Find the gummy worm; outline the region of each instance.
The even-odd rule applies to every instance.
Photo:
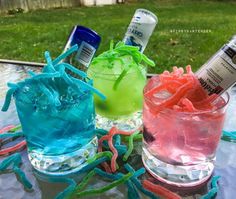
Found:
[[[61,192],[56,195],[55,199],[63,199],[67,197],[74,191],[77,184],[73,179],[65,177],[62,178],[60,177],[61,178],[45,176],[43,179],[45,182],[45,180],[52,183],[67,183],[68,185],[68,187],[66,188]],[[38,177],[42,179],[42,175],[41,177],[40,174],[36,172],[35,175]]]
[[[127,184],[128,190],[128,199],[140,199],[140,196],[137,189],[132,183],[132,181],[128,180],[126,184]]]
[[[148,190],[153,192],[154,193],[158,195],[160,195],[166,198],[171,199],[181,199],[181,197],[175,193],[174,193],[167,189],[159,185],[155,184],[154,184],[151,182],[147,180],[143,180],[143,184],[144,188],[148,189]]]
[[[63,179],[61,179],[60,182],[64,182],[68,184],[69,184],[69,186],[61,192],[57,194],[58,195],[54,198],[56,199],[63,199],[67,196],[68,196],[74,191],[77,184],[76,183],[73,179],[67,178]],[[59,182],[57,179],[55,182]]]
[[[210,199],[214,197],[217,192],[219,188],[218,187],[217,181],[219,180],[220,176],[213,176],[211,181],[211,185],[212,187],[207,194],[202,196],[201,199]]]
[[[99,139],[98,146],[98,152],[102,152],[102,142],[107,139],[109,139],[109,137],[110,136],[107,135],[103,136],[103,137]],[[103,164],[102,162],[102,165],[106,171],[107,172],[111,173],[111,170],[109,166],[105,161]]]
[[[5,127],[1,129],[0,130],[0,134],[7,132],[13,129],[14,128],[16,127],[14,125],[10,125]]]
[[[105,152],[100,152],[96,154],[96,155],[92,157],[87,160],[87,163],[91,163],[97,159],[103,157],[108,157],[110,160],[112,157],[112,153],[109,151],[103,151]]]
[[[93,169],[98,165],[108,160],[108,158],[107,157],[103,157],[101,158],[100,158],[89,164],[84,167],[82,167],[80,171],[82,174],[82,172],[86,172],[92,169]]]
[[[27,189],[32,189],[32,185],[28,179],[26,177],[25,173],[17,166],[13,166],[13,169],[12,169],[17,176],[18,174],[19,179],[22,183]]]
[[[113,155],[111,161],[111,168],[112,172],[115,172],[116,170],[116,160],[118,156],[118,153],[112,142],[112,135],[111,135],[109,140],[108,141],[109,146],[111,150],[113,153]]]
[[[75,191],[79,191],[83,189],[85,186],[86,188],[86,186],[90,180],[95,174],[94,168],[93,170],[88,173],[84,178],[83,176],[83,179],[80,183],[75,189]]]
[[[105,135],[99,139],[98,150],[100,152],[102,152],[102,142],[106,140],[108,140],[108,143],[110,148],[113,153],[113,156],[111,160],[111,170],[107,163],[103,163],[102,165],[103,165],[106,171],[110,173],[111,171],[114,172],[116,171],[116,160],[118,156],[118,153],[112,142],[113,140],[113,136],[117,134],[127,135],[128,136],[132,134],[134,132],[128,132],[119,130],[115,127],[112,127],[108,133],[108,135]]]
[[[135,135],[133,139],[134,141],[138,140],[142,140],[143,139],[143,135],[142,134],[138,134],[136,135]],[[129,137],[125,137],[124,140],[124,141],[128,142],[126,141],[129,141]]]
[[[135,136],[139,134],[139,131],[137,131],[133,133],[129,138],[129,145],[128,150],[123,157],[123,161],[127,161],[128,157],[129,157],[133,150],[133,141]]]
[[[26,177],[24,173],[19,167],[22,162],[22,161],[21,157],[19,153],[17,153],[15,154],[10,156],[4,159],[0,164],[0,172],[4,172],[11,164],[13,164],[13,168],[11,169],[15,174],[19,176],[19,178],[20,182],[25,186],[23,187],[30,189],[32,188],[32,184],[30,182]]]
[[[15,152],[16,151],[23,149],[26,145],[26,141],[22,141],[20,142],[14,146],[4,149],[0,150],[0,155],[4,155]]]
[[[223,136],[229,137],[233,139],[236,139],[236,132],[235,131],[231,132],[223,131]]]
[[[10,132],[14,132],[20,130],[22,128],[21,125],[18,125],[8,130]]]
[[[77,197],[88,196],[88,195],[99,194],[111,189],[117,186],[122,183],[126,182],[130,177],[131,179],[132,173],[129,173],[125,175],[121,178],[117,180],[116,180],[110,184],[107,185],[101,188],[97,189],[92,189],[83,191],[76,194]]]
[[[0,139],[2,139],[12,137],[16,137],[23,136],[23,133],[22,132],[19,132],[15,133],[6,133],[0,134]]]
[[[134,176],[130,178],[132,179],[131,180],[140,191],[144,194],[152,199],[158,199],[160,198],[156,196],[156,195],[144,188],[143,187],[141,183],[138,179],[138,178]],[[130,164],[126,163],[124,166],[127,171],[131,172],[135,172],[135,171],[131,166]],[[143,168],[142,167],[143,172],[142,170],[143,173],[140,173],[140,175],[146,172],[147,171]]]
[[[112,180],[116,180],[122,177],[124,174],[119,173],[115,174],[113,174],[105,172],[98,168],[95,168],[94,170],[96,173],[97,174],[101,176]],[[129,179],[125,184],[127,185],[128,189],[128,198],[131,199],[138,199],[140,198],[137,190],[133,185],[131,181]]]
[[[110,139],[108,142],[110,148],[114,155],[113,156],[111,160],[111,166],[112,172],[115,172],[116,170],[116,160],[118,156],[118,154],[116,148],[113,146],[112,141],[112,136],[116,135],[117,134],[128,135],[128,136],[133,134],[134,132],[132,131],[130,132],[119,130],[115,127],[111,127],[113,128],[109,131]]]

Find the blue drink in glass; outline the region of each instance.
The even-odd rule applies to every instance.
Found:
[[[93,94],[89,91],[85,93],[64,96],[62,95],[60,101],[61,105],[53,106],[47,102],[47,96],[40,91],[37,82],[31,81],[30,83],[25,85],[14,94],[15,101],[19,118],[21,122],[23,131],[26,137],[27,142],[29,159],[34,167],[41,172],[53,173],[58,174],[67,172],[76,169],[83,165],[88,158],[94,156],[97,150],[97,138],[95,134],[95,126],[94,119],[95,115],[94,111]],[[74,98],[69,99],[72,95]],[[69,91],[69,87],[65,89]],[[36,94],[35,90],[39,90]]]
[[[7,93],[5,102],[2,111],[7,111],[10,103],[11,96],[14,96],[17,111],[22,127],[23,132],[26,138],[29,159],[36,170],[45,174],[60,175],[70,174],[79,170],[86,165],[87,159],[94,156],[97,150],[98,141],[95,132],[95,114],[93,92],[105,100],[105,96],[92,86],[93,82],[89,79],[85,73],[76,69],[71,65],[59,62],[61,59],[77,50],[79,46],[74,46],[68,51],[52,61],[48,52],[44,53],[48,63],[43,69],[42,73],[36,74],[29,72],[32,77],[26,79],[16,84],[8,83],[9,89]],[[81,75],[81,79],[77,79],[67,73],[68,70],[73,72],[77,75]]]

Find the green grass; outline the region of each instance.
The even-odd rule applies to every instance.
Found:
[[[109,43],[111,39],[117,41],[122,39],[126,31],[126,29],[136,9],[142,7],[150,10],[158,16],[159,21],[158,25],[153,34],[144,53],[156,62],[156,68],[149,71],[152,72],[161,72],[165,69],[170,69],[173,65],[180,66],[185,66],[190,63],[195,70],[201,66],[212,55],[233,35],[236,33],[236,2],[226,1],[222,2],[218,1],[203,1],[185,0],[181,1],[173,0],[145,0],[130,4],[88,8],[84,7],[63,9],[41,10],[31,12],[12,16],[0,16],[0,39],[1,43],[0,50],[0,58],[5,59],[13,59],[29,61],[44,62],[43,52],[48,49],[55,58],[62,50],[68,35],[72,26],[76,24],[80,24],[91,28],[97,31],[102,37],[102,42],[98,52],[99,53],[109,48]],[[209,29],[211,33],[172,33],[171,30],[182,30],[193,30],[198,29],[202,30]]]

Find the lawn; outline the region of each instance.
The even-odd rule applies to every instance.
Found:
[[[150,72],[160,72],[175,65],[180,66],[191,64],[195,70],[201,66],[212,55],[233,35],[236,34],[236,1],[204,1],[184,0],[180,1],[174,0],[143,0],[136,3],[99,7],[83,7],[63,9],[41,10],[21,14],[0,16],[0,38],[1,42],[0,53],[0,59],[13,59],[29,61],[43,62],[43,52],[48,49],[53,57],[57,56],[62,50],[68,35],[72,26],[76,24],[80,24],[91,28],[97,31],[102,37],[102,41],[98,53],[108,49],[110,40],[118,41],[122,39],[126,31],[126,29],[136,9],[142,7],[150,10],[158,16],[159,21],[158,25],[153,34],[145,51],[145,54],[155,61],[156,65],[155,69],[151,69]],[[198,33],[198,30],[207,32]]]

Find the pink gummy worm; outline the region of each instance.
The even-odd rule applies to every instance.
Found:
[[[185,70],[181,67],[177,68],[179,67],[175,66],[174,65],[172,75],[176,77],[179,77],[183,75],[184,71]]]
[[[146,97],[153,95],[153,94],[158,92],[166,88],[168,84],[169,83],[163,83],[165,84],[161,84],[153,88],[144,94],[145,98]]]
[[[111,166],[112,172],[115,172],[116,170],[116,160],[118,156],[118,153],[112,142],[113,139],[112,138],[114,135],[119,134],[129,136],[135,132],[136,131],[129,131],[131,132],[119,130],[117,128],[113,127],[109,132],[110,137],[108,141],[109,146],[114,155],[113,156],[111,160]]]
[[[98,144],[98,152],[102,152],[102,145],[103,141],[104,141],[109,139],[109,135],[105,135],[99,139]],[[106,172],[111,173],[111,170],[107,162],[103,162],[101,165],[103,166]]]
[[[193,84],[193,82],[189,82],[185,84],[178,88],[178,89],[174,95],[165,101],[163,102],[162,106],[168,106],[172,104],[177,104],[177,103],[186,92],[191,88],[192,88]]]
[[[187,109],[187,111],[191,112],[198,111],[194,106],[192,102],[187,98],[183,98],[181,101],[181,102]]]
[[[15,128],[15,126],[14,125],[11,125],[4,127],[1,129],[0,130],[0,134],[7,132],[13,128]]]
[[[178,194],[174,193],[167,189],[159,185],[155,184],[154,184],[151,182],[147,180],[143,180],[143,182],[142,183],[144,188],[150,191],[167,199],[181,199],[181,198]]]
[[[114,136],[111,135],[109,140],[108,141],[109,146],[111,150],[113,153],[113,155],[111,161],[111,168],[112,172],[115,172],[116,170],[116,160],[118,156],[118,153],[112,142],[112,137]]]
[[[178,88],[179,87],[182,85],[180,82],[174,80],[170,82],[169,81],[169,85],[168,83],[166,88],[170,93],[174,94]]]
[[[217,94],[213,94],[211,95],[205,99],[198,102],[193,103],[197,106],[206,105],[206,104],[210,104],[215,100],[217,100],[215,99],[219,96]]]
[[[98,144],[98,152],[102,152],[102,142],[106,140],[108,141],[108,144],[113,154],[111,161],[111,170],[109,166],[106,162],[101,165],[105,168],[106,172],[112,173],[111,172],[111,171],[114,172],[116,171],[116,162],[118,155],[118,153],[116,149],[113,144],[113,136],[117,134],[125,135],[128,136],[135,132],[136,131],[130,131],[130,132],[119,130],[115,127],[112,127],[108,133],[108,135],[105,135],[99,139]]]
[[[188,90],[192,88],[193,84],[193,82],[191,81],[187,83],[180,87],[179,88],[173,96],[168,99],[164,101],[157,107],[153,107],[153,110],[157,112],[160,110],[160,107],[168,107],[168,106],[177,104],[178,102],[181,98]]]
[[[187,74],[191,74],[192,76],[193,73],[191,67],[191,65],[187,65],[186,68]]]
[[[6,155],[12,153],[21,149],[26,146],[26,141],[22,141],[20,142],[14,146],[4,149],[0,150],[0,155]]]

